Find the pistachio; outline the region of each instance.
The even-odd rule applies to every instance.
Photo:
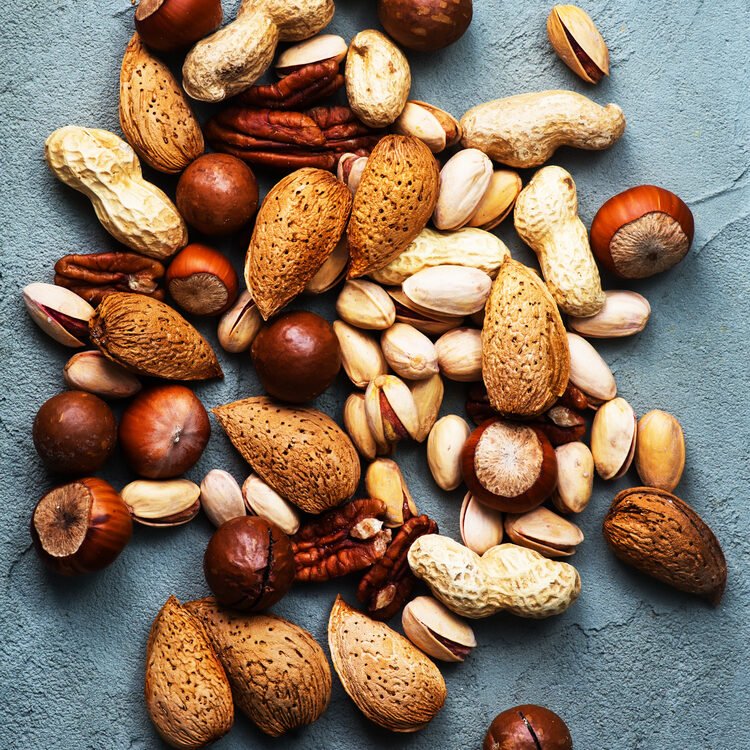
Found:
[[[571,442],[559,446],[555,449],[558,469],[558,480],[557,487],[551,498],[552,502],[561,513],[578,513],[585,509],[591,499],[594,474],[594,462],[590,449],[583,442]]]
[[[473,382],[482,380],[482,360],[481,331],[476,329],[463,327],[455,329],[444,334],[438,340],[435,345],[441,374],[451,380],[461,382]]]
[[[489,275],[479,269],[454,265],[444,265],[424,269],[405,280],[402,287],[404,293],[413,303],[421,308],[446,315],[463,316],[477,312],[483,308],[489,295],[492,280]]]
[[[480,556],[492,547],[501,544],[503,536],[503,517],[501,512],[487,506],[477,500],[471,493],[467,493],[463,500],[460,513],[460,534],[464,545]]]
[[[598,313],[590,317],[583,318],[577,317],[568,317],[568,325],[572,330],[581,335],[593,338],[616,338],[629,336],[638,333],[644,329],[649,319],[651,311],[650,305],[645,297],[635,292],[619,290],[610,290],[605,292],[605,304]]]
[[[632,408],[625,399],[618,397],[602,405],[597,412],[592,425],[591,434],[591,450],[597,472],[602,479],[617,479],[625,474],[633,461],[636,445],[636,417]]]
[[[129,483],[121,490],[120,495],[130,510],[133,520],[145,526],[175,526],[184,524],[194,519],[200,509],[200,489],[198,485],[186,479],[174,479],[161,481],[137,480]]]
[[[23,298],[27,311],[34,322],[48,335],[59,343],[72,348],[83,347],[88,338],[89,322],[95,311],[91,305],[69,289],[52,284],[40,283],[32,283],[23,288]]]
[[[433,105],[423,101],[417,100],[412,100],[413,103],[422,107],[434,116],[441,124],[446,135],[446,148],[449,148],[459,143],[463,134],[461,126],[457,119],[447,112]]]
[[[438,336],[461,325],[464,320],[464,316],[443,315],[439,313],[421,308],[410,300],[401,290],[389,289],[388,293],[394,302],[396,313],[396,322],[404,323],[412,326],[427,336]]]
[[[404,607],[402,615],[402,624],[404,632],[411,642],[431,657],[448,662],[462,662],[477,644],[473,631],[468,624],[435,599],[428,596],[421,596],[415,598]]]
[[[340,318],[350,325],[367,330],[385,330],[394,324],[396,312],[393,300],[383,288],[377,284],[363,279],[354,279],[346,281],[337,299],[336,310]]]
[[[386,507],[385,516],[385,525],[389,527],[401,526],[405,521],[414,516],[418,515],[418,511],[407,486],[399,467],[395,461],[385,458],[378,458],[371,463],[367,469],[365,476],[365,486],[368,497],[383,501]]]
[[[413,101],[407,101],[400,115],[393,124],[393,132],[403,135],[416,137],[424,142],[433,153],[438,153],[446,149],[447,135],[443,126],[436,116],[424,106]]]
[[[522,181],[518,173],[511,170],[503,169],[493,171],[488,187],[467,224],[470,227],[480,228],[487,231],[495,228],[509,215],[522,188]]]
[[[261,315],[252,297],[248,291],[243,291],[238,298],[236,303],[221,317],[217,333],[220,344],[225,351],[232,353],[237,353],[245,351],[250,347],[261,328],[263,323]]]
[[[417,409],[418,421],[418,428],[413,436],[416,441],[421,443],[426,439],[436,420],[442,403],[444,392],[444,386],[441,376],[436,374],[427,379],[408,383],[411,392]]]
[[[606,43],[589,15],[576,5],[557,5],[552,8],[547,21],[547,30],[550,43],[565,64],[583,80],[594,84],[600,81],[602,77],[609,74],[609,55]]]
[[[438,373],[438,356],[435,346],[425,335],[412,326],[402,323],[396,323],[381,334],[381,348],[386,361],[396,374],[408,380],[420,380],[428,378]]]
[[[419,419],[416,404],[410,390],[398,377],[390,375],[378,375],[369,384],[365,393],[365,407],[369,427],[377,444],[390,446],[407,437],[414,437],[419,432]]]
[[[352,194],[355,194],[361,180],[362,174],[369,158],[353,153],[345,153],[339,159],[337,170],[337,175],[338,179],[346,184]]]
[[[242,495],[247,509],[262,518],[277,526],[286,534],[293,535],[299,530],[300,520],[298,514],[292,505],[278,494],[255,474],[251,474],[242,485]]]
[[[304,292],[308,294],[321,294],[328,291],[338,284],[345,276],[347,267],[349,260],[349,253],[348,246],[345,236],[337,245],[331,254],[304,288]]]
[[[334,59],[338,62],[343,61],[348,51],[348,45],[342,37],[331,34],[320,34],[286,49],[278,56],[275,66],[277,73],[281,78],[302,66]]]
[[[617,392],[617,387],[615,379],[608,365],[588,341],[577,334],[568,332],[567,337],[570,355],[570,382],[584,393],[592,405],[608,401],[614,398]]]
[[[377,445],[368,424],[366,415],[364,394],[354,391],[346,400],[343,410],[343,424],[357,450],[363,458],[372,461],[378,453],[387,453],[389,447],[385,445],[381,446]]]
[[[576,552],[576,546],[582,542],[584,538],[582,531],[574,524],[544,507],[540,507],[523,514],[508,514],[505,518],[505,530],[510,540],[514,543],[532,549],[549,558],[564,557],[572,555]]]
[[[440,188],[437,202],[433,215],[433,223],[438,230],[456,230],[467,224],[477,209],[489,186],[493,171],[492,163],[488,156],[478,149],[468,148],[458,152],[446,162],[440,173]]]
[[[430,431],[427,444],[427,455],[428,465],[435,481],[441,489],[448,491],[456,489],[462,481],[461,458],[461,451],[471,431],[465,420],[456,415],[447,415],[438,420]]]
[[[685,466],[685,445],[683,431],[679,422],[672,414],[659,410],[652,410],[640,418],[637,427],[637,437],[635,458],[636,468],[639,476],[645,485],[670,492],[679,484]]]
[[[342,321],[338,320],[333,323],[334,332],[339,342],[343,367],[346,373],[354,385],[359,388],[366,388],[371,381],[378,376],[387,373],[388,367],[380,347],[375,339],[366,333]]]
[[[209,520],[216,526],[220,526],[225,522],[233,518],[246,515],[246,510],[242,492],[239,485],[231,474],[226,471],[218,469],[213,469],[207,473],[200,485],[200,503]]]
[[[77,352],[69,359],[64,368],[63,377],[66,384],[71,388],[90,392],[105,398],[125,398],[138,393],[141,389],[141,384],[137,377],[116,363],[109,360],[98,350]]]

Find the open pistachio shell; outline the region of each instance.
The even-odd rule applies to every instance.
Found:
[[[547,22],[547,31],[550,42],[557,53],[569,68],[585,81],[595,84],[603,77],[609,75],[609,53],[606,43],[590,17],[585,11],[574,5],[555,5],[550,13]]]
[[[448,662],[462,662],[477,644],[473,631],[469,625],[434,598],[427,596],[420,596],[408,603],[404,608],[402,615],[402,624],[404,632],[411,642],[427,654],[437,659]]]

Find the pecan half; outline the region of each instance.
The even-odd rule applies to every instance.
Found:
[[[583,411],[590,406],[589,400],[583,392],[571,383],[569,383],[564,393],[558,400],[557,404],[564,406],[577,411]]]
[[[403,524],[382,557],[376,561],[360,581],[357,591],[357,597],[366,606],[371,617],[380,620],[387,620],[394,616],[408,600],[417,581],[409,566],[407,557],[409,549],[416,539],[423,535],[438,533],[437,523],[424,514],[410,519]]]
[[[130,292],[144,294],[160,300],[164,300],[164,290],[159,287],[159,282],[165,274],[165,268],[160,262],[134,253],[122,252],[106,252],[90,254],[71,254],[63,257],[55,263],[55,284],[69,289],[93,305],[97,305],[104,297],[113,292]]]
[[[474,383],[469,388],[465,408],[468,415],[476,425],[480,425],[485,421],[499,415],[491,406],[486,388],[483,383]]]
[[[296,568],[296,580],[321,582],[366,568],[383,555],[391,539],[391,531],[382,527],[386,508],[381,500],[361,498],[327,512],[311,523],[304,526],[291,538]]]
[[[566,443],[578,441],[586,434],[586,422],[583,416],[575,410],[562,405],[558,403],[538,418],[530,422],[542,430],[552,445],[556,447]]]

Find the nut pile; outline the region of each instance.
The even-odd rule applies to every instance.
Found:
[[[410,99],[411,72],[401,47],[432,52],[459,39],[471,22],[472,1],[380,0],[377,7],[385,32],[362,30],[350,41],[322,32],[334,14],[333,0],[247,0],[223,28],[221,0],[141,0],[121,67],[119,113],[124,139],[108,131],[70,125],[50,134],[44,153],[53,175],[91,200],[98,221],[125,248],[114,252],[64,255],[55,265],[54,284],[31,282],[22,293],[29,314],[45,333],[76,352],[63,368],[66,390],[41,405],[33,426],[34,446],[49,473],[64,483],[45,493],[32,513],[31,534],[42,561],[65,576],[96,571],[112,563],[131,538],[134,525],[173,526],[190,522],[203,510],[216,529],[205,550],[204,571],[211,597],[182,604],[171,596],[153,622],[146,655],[146,703],[157,732],[171,747],[201,748],[230,731],[236,707],[267,735],[278,736],[317,720],[328,706],[333,681],[326,653],[305,629],[264,611],[297,587],[357,574],[357,610],[338,597],[329,612],[328,645],[334,669],[354,704],[369,720],[396,733],[425,728],[447,700],[447,686],[434,661],[463,662],[478,643],[467,621],[505,611],[527,619],[560,615],[581,595],[581,576],[569,561],[585,538],[570,517],[587,509],[596,477],[617,480],[634,467],[643,485],[618,493],[603,521],[603,535],[619,559],[660,581],[718,604],[726,583],[726,563],[715,535],[692,507],[674,495],[685,467],[685,440],[678,418],[657,408],[638,418],[591,339],[633,336],[645,328],[652,310],[636,291],[603,289],[599,268],[625,281],[666,271],[687,256],[694,230],[691,211],[678,196],[659,186],[636,186],[606,201],[588,230],[579,217],[575,178],[548,161],[560,145],[598,151],[613,146],[626,130],[623,111],[571,91],[526,93],[477,105],[458,119],[431,103]],[[197,483],[183,477],[198,462],[212,434],[209,412],[185,382],[222,377],[221,357],[183,314],[218,317],[217,338],[226,355],[252,365],[265,392],[211,408],[215,420],[250,467],[242,483],[219,466]],[[550,10],[548,39],[567,66],[592,85],[609,73],[609,50],[589,15],[567,4]],[[425,463],[440,491],[466,490],[459,515],[461,543],[444,535],[414,499],[394,456],[401,441],[426,443]],[[541,706],[523,705],[500,712],[489,728],[483,748],[572,748],[571,736],[561,717]],[[332,385],[342,369],[352,386],[340,423],[308,404]],[[541,274],[512,258],[509,248],[489,231],[511,216],[519,237],[538,257]],[[241,282],[229,259],[204,240],[251,231]],[[301,294],[335,293],[337,320],[284,308]],[[134,479],[119,491],[94,475],[118,446]],[[466,388],[466,415],[440,413],[447,380]],[[142,176],[141,161],[163,174],[180,174],[175,200]],[[258,184],[249,163],[287,172],[259,203]],[[186,51],[180,83],[159,55]],[[191,98],[219,107],[202,126],[192,110]],[[118,425],[106,400],[127,399]],[[519,168],[539,168],[524,187]],[[400,615],[405,637],[385,623]],[[272,65],[278,81],[258,82]]]

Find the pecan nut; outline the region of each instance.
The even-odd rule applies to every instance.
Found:
[[[531,422],[542,430],[552,445],[556,447],[564,444],[581,440],[586,433],[586,422],[583,416],[573,409],[557,403],[540,417]]]
[[[483,383],[474,383],[469,388],[465,408],[468,415],[477,426],[487,420],[499,416],[498,412],[493,409],[490,403],[487,390]]]
[[[371,618],[385,621],[394,616],[406,603],[410,597],[417,580],[411,571],[407,558],[409,550],[414,541],[422,535],[438,533],[438,527],[435,521],[423,514],[412,518],[405,522],[396,535],[382,557],[376,561],[360,581],[357,591],[357,598],[366,605]]]
[[[589,401],[586,395],[578,388],[569,382],[567,387],[563,395],[558,400],[557,404],[561,405],[580,412],[590,407]]]
[[[311,523],[302,527],[291,539],[295,560],[297,581],[322,582],[364,569],[382,556],[391,540],[391,531],[382,527],[386,509],[383,501],[374,499],[359,499],[327,512]]]
[[[122,252],[105,252],[90,254],[71,254],[63,257],[55,263],[55,284],[69,289],[93,305],[97,305],[107,295],[114,292],[128,292],[144,294],[160,300],[164,300],[164,290],[159,287],[159,282],[165,274],[165,268],[160,262],[134,253]]]

